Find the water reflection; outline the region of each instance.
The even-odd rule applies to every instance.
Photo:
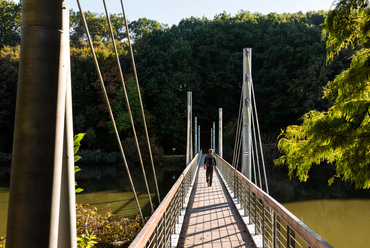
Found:
[[[139,213],[134,195],[132,192],[131,186],[123,165],[107,166],[99,166],[81,165],[81,171],[76,174],[77,186],[84,189],[84,191],[76,195],[76,203],[79,204],[94,206],[98,209],[100,214],[104,214],[108,211],[115,214],[129,218],[135,218]],[[161,198],[163,199],[184,169],[185,162],[180,165],[171,165],[160,167],[156,169],[157,176]],[[140,168],[132,168],[131,172],[140,205],[144,216],[147,217],[151,215],[151,210],[149,200],[144,182],[142,173]],[[8,183],[4,187],[0,184],[0,237],[6,234],[6,224],[8,208],[9,192]],[[153,176],[150,170],[147,170],[147,176],[153,204],[158,207],[158,199],[156,193]]]
[[[330,243],[333,247],[369,247],[370,237],[370,199],[353,199],[349,200],[318,200],[282,204],[314,231]],[[84,204],[89,204],[98,208],[102,215],[106,210],[125,217],[134,218],[138,213],[136,203],[127,177],[124,172],[124,168],[120,167],[113,168],[109,167],[98,168],[82,166],[82,172],[77,173],[76,178],[78,186],[86,190],[82,193],[77,195],[77,203]],[[163,199],[184,168],[173,166],[166,166],[168,167],[157,170],[157,176],[160,187],[161,199]],[[142,176],[139,172],[134,172],[133,177],[140,204],[143,208],[143,212],[145,216],[149,216],[150,212],[149,200],[143,183]],[[0,186],[0,236],[5,235],[9,195],[8,188]],[[153,204],[158,205],[156,194],[152,194]],[[155,192],[155,186],[151,183],[149,186],[152,192]],[[151,176],[148,172],[148,181],[152,182]]]
[[[132,192],[123,192],[117,188],[116,190],[102,191],[93,193],[81,194],[76,195],[76,203],[85,205],[88,204],[92,206],[96,207],[101,214],[108,211],[115,214],[129,218],[135,218],[136,215],[139,214],[136,202],[134,196]],[[144,215],[144,216],[148,216],[150,213],[150,209],[149,200],[147,194],[139,193],[138,192],[137,196]],[[153,199],[157,195],[151,194]]]
[[[297,217],[334,247],[343,247],[347,248],[354,247],[369,247],[370,239],[370,199],[353,199],[349,200],[319,200],[288,203],[283,205]]]

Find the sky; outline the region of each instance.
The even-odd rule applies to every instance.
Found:
[[[329,10],[334,0],[123,0],[126,16],[129,21],[137,20],[142,17],[149,19],[158,21],[159,23],[171,25],[179,23],[182,19],[192,17],[192,16],[201,18],[204,17],[211,19],[216,15],[225,11],[233,16],[241,10],[249,11],[253,13],[258,12],[263,14],[267,14],[273,12],[280,13],[295,13],[299,11],[305,12],[315,10]],[[83,11],[89,11],[97,13],[105,13],[104,9],[103,0],[79,0]],[[107,9],[109,13],[122,13],[121,0],[106,0]],[[69,0],[69,8],[78,11],[77,0]]]

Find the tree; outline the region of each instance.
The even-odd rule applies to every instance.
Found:
[[[130,32],[130,38],[132,38],[134,45],[135,51],[139,51],[146,47],[148,40],[149,36],[153,31],[157,30],[161,30],[167,26],[161,24],[157,21],[148,19],[144,17],[145,18],[140,18],[136,21],[131,21],[128,25]]]
[[[21,3],[16,4],[12,1],[0,0],[0,49],[4,45],[9,45],[14,46],[20,44],[21,24]]]
[[[107,20],[105,15],[101,14],[93,13],[87,10],[84,14],[86,21],[91,37],[95,41],[106,41],[111,39],[110,31]],[[87,38],[81,16],[80,12],[75,12],[72,10],[70,10],[70,40],[74,46],[80,45],[87,42]],[[110,19],[113,29],[115,39],[121,40],[125,38],[124,20],[121,14],[111,14]]]
[[[370,51],[370,39],[368,35],[370,28],[369,20],[370,16],[369,0],[340,0],[335,2],[335,8],[329,12],[324,24],[323,34],[327,40],[327,57],[329,62],[333,60],[334,55],[339,53],[344,48],[362,47],[352,56],[350,68],[342,72],[324,88],[324,98],[333,101],[333,106],[326,111],[311,111],[302,116],[302,125],[293,125],[282,131],[279,143],[279,148],[284,154],[274,162],[279,165],[288,164],[290,177],[295,173],[301,181],[306,181],[309,177],[308,173],[313,164],[319,164],[326,162],[334,166],[337,172],[329,180],[329,184],[333,183],[335,178],[339,178],[350,183],[354,183],[355,188],[370,188],[370,131]]]
[[[155,29],[145,37],[145,48],[137,51],[136,58],[139,77],[145,89],[145,99],[149,112],[155,116],[156,125],[154,126],[158,139],[166,149],[184,144],[186,116],[186,91],[193,91],[193,114],[199,118],[203,130],[208,130],[217,116],[219,107],[224,108],[224,119],[231,120],[237,116],[242,80],[242,50],[246,47],[253,47],[253,76],[259,109],[259,113],[263,120],[265,133],[277,135],[281,127],[275,124],[287,125],[301,116],[311,105],[321,109],[326,102],[312,103],[314,99],[320,98],[321,92],[312,87],[303,93],[294,90],[317,79],[317,85],[324,86],[329,73],[325,65],[325,44],[321,39],[321,24],[326,17],[326,12],[316,12],[289,14],[275,14],[264,15],[241,11],[234,17],[224,13],[215,16],[213,20],[192,17],[181,20],[179,24],[169,28]],[[300,108],[297,99],[299,94],[305,108]],[[323,72],[315,73],[313,68],[320,68]],[[307,94],[315,93],[310,99],[306,99]],[[141,42],[140,36],[134,42]]]
[[[0,133],[0,151],[6,152],[10,152],[12,148],[13,134],[15,111],[16,98],[17,86],[18,75],[19,57],[20,47],[18,46],[12,47],[8,46],[4,46],[0,51],[0,130],[2,130]]]

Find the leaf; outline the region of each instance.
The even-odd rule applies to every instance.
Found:
[[[75,164],[79,159],[80,161],[81,157],[77,155],[74,156],[74,160]]]
[[[86,133],[78,133],[80,134],[76,134],[74,137],[74,144],[73,142],[74,148],[74,154],[76,154],[79,149],[81,140],[84,138],[85,134]]]
[[[75,193],[80,193],[85,190],[81,188],[77,188],[76,190],[75,188]]]

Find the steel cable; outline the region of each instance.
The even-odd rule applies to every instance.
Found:
[[[258,117],[257,109],[256,104],[254,89],[254,85],[252,79],[251,81],[251,88],[253,95],[252,93],[253,98],[254,110],[256,118],[257,133],[258,133],[259,142],[261,154],[262,167],[263,167],[265,183],[266,183],[266,193],[269,194],[269,191],[267,178],[265,166],[263,151],[261,135],[260,136],[260,131]]]
[[[234,168],[236,168],[238,163],[238,161],[235,161],[237,152],[239,152],[238,150],[238,146],[240,142],[238,142],[240,138],[241,134],[240,136],[241,122],[242,110],[243,92],[244,85],[242,88],[240,100],[239,111],[237,127],[236,134],[235,143],[234,147],[233,160],[232,164]]]
[[[120,63],[115,40],[111,23],[105,0],[103,0],[104,7],[109,27],[113,45],[117,62],[117,64],[124,93],[128,112],[130,117],[130,120],[134,137],[137,150],[142,170],[148,196],[152,212],[153,214],[154,210],[150,192],[148,184],[145,170],[141,152],[138,139],[134,122],[132,113],[128,96],[124,79]]]
[[[98,75],[104,95],[105,100],[115,133],[117,141],[119,145],[120,150],[128,175],[137,206],[143,223],[145,223],[145,220],[143,216],[134,185],[132,179],[130,171],[127,162],[123,149],[118,131],[116,125],[113,113],[111,108],[109,99],[106,90],[100,69],[95,52],[94,48],[89,31],[84,14],[81,7],[79,0],[77,0],[78,5],[83,22],[87,37],[90,47],[94,60],[94,62]]]
[[[160,195],[157,181],[156,174],[152,152],[148,131],[144,109],[142,101],[141,93],[139,85],[139,83],[134,56],[132,45],[129,32],[128,24],[124,8],[123,0],[121,0],[121,5],[127,33],[127,35],[129,46],[130,53],[133,67],[135,79],[136,84],[138,93],[142,115],[145,130],[149,153],[150,156],[153,173],[154,178],[158,197],[159,203],[161,202],[160,197]]]
[[[261,175],[259,159],[257,142],[256,137],[256,129],[254,123],[255,119],[254,118],[253,112],[252,111],[251,117],[253,133],[252,135],[254,140],[254,144],[255,156],[256,166],[253,167],[256,171],[256,167],[257,167],[259,179],[260,188],[262,189],[262,184]],[[257,182],[257,178],[254,180]],[[253,94],[252,92],[252,96],[253,98]],[[253,110],[253,106],[252,104],[252,108]],[[257,183],[255,184],[258,185]],[[254,154],[253,152],[252,154]],[[255,175],[256,177],[256,174]]]

